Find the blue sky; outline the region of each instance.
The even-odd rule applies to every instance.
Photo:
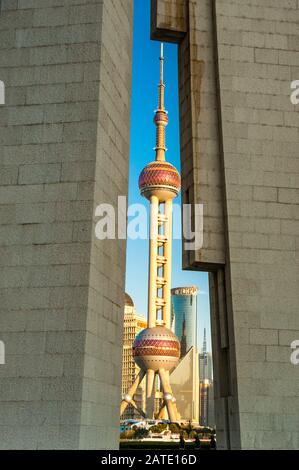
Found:
[[[160,46],[159,42],[150,40],[150,0],[135,0],[134,23],[133,68],[133,74],[131,112],[131,140],[129,186],[129,204],[142,203],[148,207],[147,201],[140,196],[138,186],[139,175],[144,166],[155,158],[153,148],[155,144],[155,127],[153,123],[154,111],[157,106],[157,88],[159,80],[159,56]],[[165,102],[169,115],[169,124],[167,128],[166,145],[168,149],[166,159],[180,169],[179,128],[177,53],[177,45],[168,43],[164,45],[165,65],[164,79],[166,84],[165,93]],[[139,314],[147,315],[148,258],[148,240],[127,240],[127,248],[126,290],[132,297]],[[210,350],[210,319],[208,289],[208,277],[206,273],[182,270],[182,249],[180,240],[174,240],[173,247],[172,287],[181,286],[196,285],[200,290],[198,306],[198,335],[200,347],[202,345],[203,327],[207,328],[208,346]],[[180,202],[179,198],[174,201]]]

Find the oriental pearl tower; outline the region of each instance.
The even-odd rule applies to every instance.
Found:
[[[165,88],[163,76],[164,61],[163,44],[161,44],[160,65],[160,75],[158,107],[155,113],[154,122],[157,128],[156,133],[155,161],[148,164],[142,171],[139,178],[140,194],[150,201],[150,235],[149,258],[148,307],[148,327],[137,335],[133,344],[133,357],[140,370],[139,374],[131,387],[123,398],[120,411],[122,415],[129,403],[144,417],[146,416],[143,410],[139,408],[134,400],[134,396],[142,380],[146,377],[148,398],[152,397],[155,375],[159,375],[163,396],[163,401],[159,416],[165,415],[166,409],[170,422],[177,421],[177,414],[176,401],[173,395],[169,378],[170,372],[177,366],[180,356],[180,344],[178,339],[170,329],[171,319],[171,264],[172,242],[172,201],[179,194],[181,183],[180,176],[176,168],[165,160],[165,129],[168,122],[168,117],[164,105],[164,92]]]

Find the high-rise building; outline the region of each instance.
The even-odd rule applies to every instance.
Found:
[[[151,398],[153,393],[155,377],[159,376],[163,396],[163,400],[159,414],[162,418],[167,416],[172,421],[177,421],[177,410],[174,396],[170,384],[169,376],[178,363],[180,355],[180,344],[178,339],[171,330],[171,266],[172,244],[172,214],[173,200],[178,194],[180,190],[180,176],[176,168],[165,160],[165,129],[168,122],[168,118],[164,103],[164,80],[163,76],[164,64],[163,44],[161,44],[160,65],[160,75],[158,105],[154,119],[156,127],[156,158],[143,169],[139,178],[140,194],[150,201],[150,238],[148,294],[148,327],[139,334],[134,342],[133,353],[136,362],[141,369],[136,381],[124,396],[121,405],[121,415],[130,403],[137,409],[137,405],[134,397],[139,385],[146,375],[147,381],[147,398]]]
[[[211,381],[213,380],[213,372],[212,353],[208,352],[204,355],[202,351],[201,351],[199,355],[199,366],[200,380],[207,379]]]
[[[200,380],[199,394],[200,406],[200,425],[202,426],[215,427],[214,406],[214,397],[213,399],[214,389],[213,382],[207,379],[203,380]]]
[[[197,297],[198,291],[197,287],[192,286],[190,287],[179,287],[172,289],[171,293],[172,309],[172,327],[181,344],[181,357],[184,357],[191,347],[196,345],[197,317]]]
[[[132,349],[133,343],[136,337],[147,325],[146,319],[142,316],[137,314],[132,298],[127,294],[125,294],[124,321],[123,344],[122,375],[122,393],[124,394],[133,384],[140,370],[133,358],[133,353]],[[145,400],[145,384],[141,383],[136,392],[135,399],[136,403],[140,408],[145,409],[146,405]],[[140,415],[133,406],[129,406],[123,414],[122,419],[132,419]]]
[[[181,360],[178,366],[171,374],[171,382],[177,401],[177,408],[181,419],[195,422],[199,422],[199,406],[200,404],[198,391],[199,389],[199,376],[198,357],[196,333],[197,327],[197,299],[198,289],[193,285],[188,287],[181,287],[173,288],[171,292],[172,314],[172,329],[179,339],[181,348]]]
[[[215,426],[214,400],[213,370],[212,358],[212,354],[207,351],[206,333],[206,329],[204,329],[204,333],[203,346],[200,354],[199,355],[199,389],[200,411],[200,424],[203,426]]]

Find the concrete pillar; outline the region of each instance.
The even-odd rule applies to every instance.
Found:
[[[114,240],[98,241],[95,236],[95,208],[99,203],[108,202],[117,205],[117,195],[127,195],[131,77],[132,15],[133,0],[96,0],[92,2],[24,0],[1,1],[0,25],[1,33],[0,79],[5,83],[6,104],[0,108],[0,144],[1,166],[0,193],[0,244],[1,284],[0,340],[5,343],[6,365],[0,365],[0,448],[37,449],[109,449],[118,448],[125,260],[125,242]]]

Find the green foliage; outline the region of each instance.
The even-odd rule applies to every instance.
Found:
[[[182,426],[182,428],[181,428],[184,434],[184,439],[186,435],[186,439],[187,438],[189,437],[193,429],[192,430],[192,426],[190,422],[186,425]]]
[[[155,426],[150,427],[150,432],[153,433],[161,433],[165,430],[167,429],[167,424],[160,423],[162,424],[153,425]]]
[[[147,429],[135,427],[134,425],[133,429],[124,431],[120,434],[120,438],[121,440],[125,440],[140,439],[145,438],[148,436],[149,432]]]
[[[133,439],[135,435],[135,430],[127,430],[123,432],[120,435],[120,439]]]
[[[134,438],[136,439],[140,439],[148,437],[149,433],[150,432],[146,429],[142,428],[137,428],[135,431],[135,433]]]
[[[170,429],[171,433],[175,434],[179,434],[181,430],[180,426],[176,423],[171,423],[169,426],[169,431]]]

